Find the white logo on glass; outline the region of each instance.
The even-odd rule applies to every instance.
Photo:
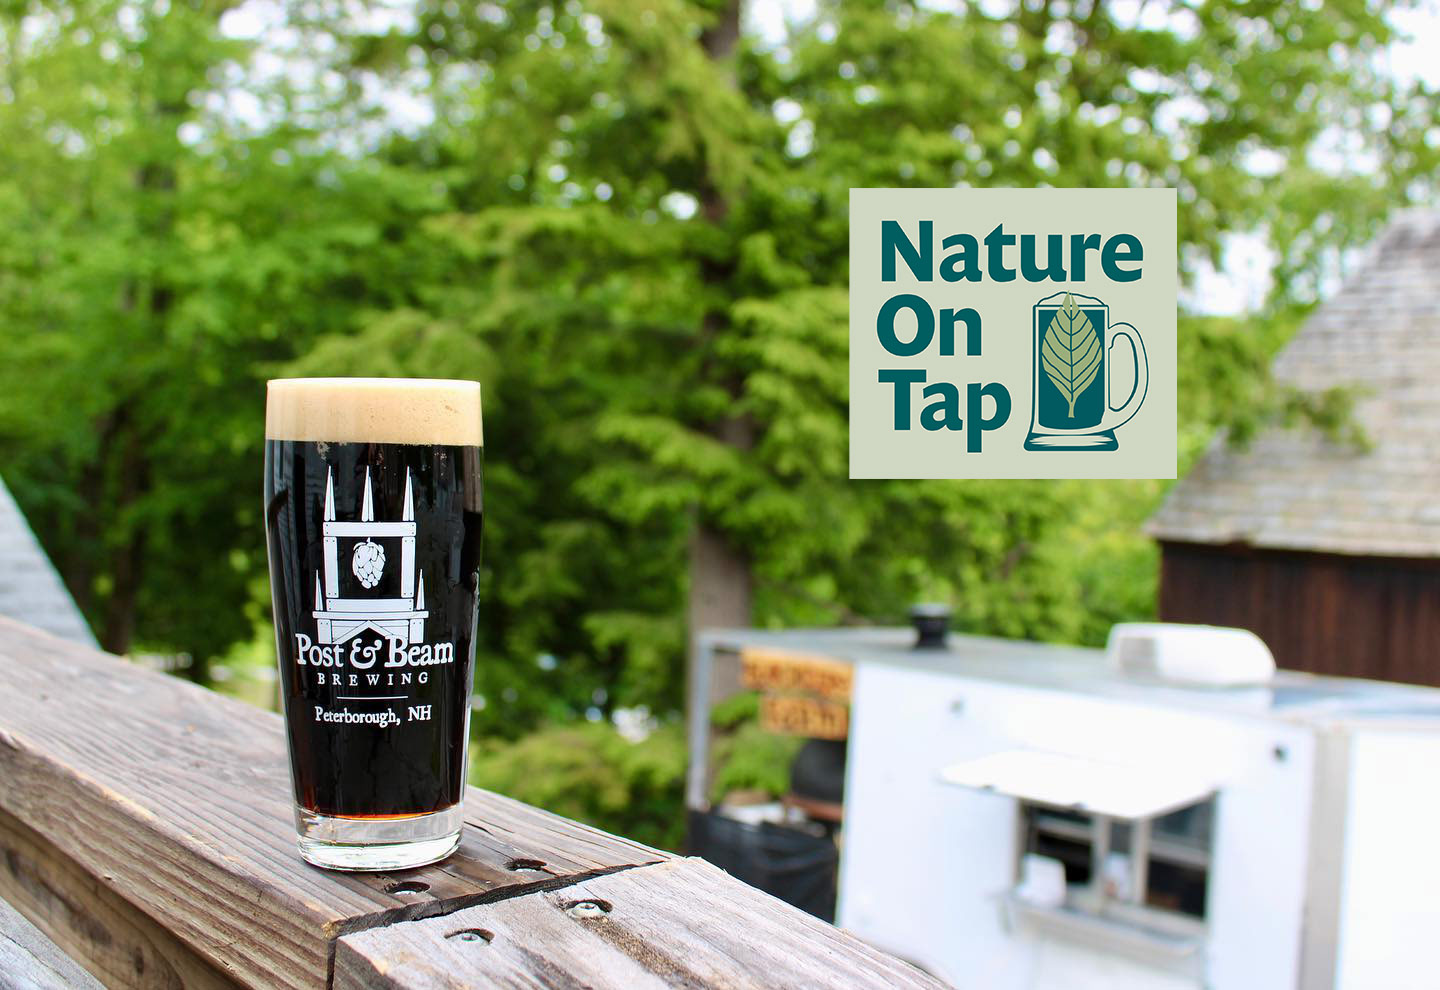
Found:
[[[367,466],[360,521],[343,522],[336,519],[333,484],[333,469],[327,472],[323,520],[323,574],[316,572],[314,617],[317,621],[317,641],[322,644],[342,644],[368,629],[403,646],[423,641],[426,617],[423,572],[417,576],[415,564],[416,524],[414,518],[411,476],[407,469],[402,517],[398,522],[375,522],[370,474]],[[368,598],[342,597],[340,589],[339,545],[340,538],[360,538],[351,552],[351,571],[366,591],[379,585],[387,561],[383,546],[374,541],[378,538],[400,538],[400,596],[393,598]]]

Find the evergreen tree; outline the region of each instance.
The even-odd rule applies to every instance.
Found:
[[[259,491],[265,377],[328,331],[346,328],[361,305],[395,307],[395,297],[370,291],[404,278],[409,267],[394,234],[429,197],[419,177],[373,169],[323,146],[295,108],[326,101],[249,84],[249,46],[224,39],[218,25],[227,5],[207,0],[102,1],[79,4],[25,2],[0,9],[0,198],[7,220],[0,228],[0,317],[8,339],[0,369],[0,444],[5,476],[107,650],[149,648],[192,655],[191,675],[206,680],[209,660],[250,635],[265,612],[263,532]],[[224,110],[236,89],[271,103],[272,123],[250,130]]]
[[[915,598],[947,598],[967,631],[1095,642],[1112,621],[1153,612],[1154,552],[1136,529],[1161,492],[1160,483],[849,482],[846,478],[848,188],[856,185],[1172,185],[1179,188],[1183,276],[1218,258],[1227,232],[1258,232],[1280,256],[1275,293],[1260,320],[1182,319],[1182,441],[1192,455],[1219,423],[1250,430],[1272,414],[1320,413],[1265,385],[1265,363],[1348,246],[1366,240],[1393,205],[1433,195],[1435,94],[1376,74],[1374,57],[1391,38],[1382,13],[1357,0],[1323,5],[1219,2],[1129,5],[1090,0],[963,5],[955,12],[895,0],[825,3],[778,42],[749,35],[739,0],[584,0],[457,4],[418,0],[400,26],[373,31],[366,4],[334,0],[285,7],[300,76],[258,73],[251,45],[227,41],[215,0],[19,1],[0,11],[0,313],[11,342],[0,370],[0,452],[8,480],[106,643],[191,652],[203,666],[267,620],[258,489],[264,378],[287,372],[475,377],[485,384],[488,502],[479,681],[486,731],[518,734],[538,721],[621,704],[680,706],[686,623],[896,621]],[[420,86],[436,116],[397,129],[376,109],[375,91]],[[247,123],[231,107],[242,97],[260,108]]]
[[[1292,325],[1280,309],[1312,297],[1313,279],[1341,248],[1369,236],[1388,206],[1431,188],[1433,105],[1423,87],[1402,88],[1369,68],[1390,35],[1382,15],[1359,1],[1310,10],[1293,5],[1179,4],[1139,20],[1105,1],[1024,3],[995,15],[992,5],[965,5],[959,14],[895,1],[828,3],[777,46],[746,36],[739,2],[687,0],[420,6],[414,30],[360,41],[354,63],[384,74],[387,54],[423,49],[443,117],[417,144],[449,179],[452,210],[427,228],[455,254],[443,313],[463,316],[494,350],[501,375],[489,434],[494,459],[547,479],[542,487],[498,495],[529,528],[490,559],[509,637],[491,642],[505,654],[551,648],[578,671],[593,657],[616,701],[677,705],[683,587],[692,624],[895,620],[916,597],[951,598],[965,629],[1016,636],[1096,641],[1113,620],[1153,610],[1153,552],[1135,530],[1161,491],[1156,483],[853,483],[846,480],[847,203],[850,186],[1045,185],[1172,185],[1180,188],[1180,244],[1187,278],[1203,260],[1218,261],[1226,232],[1267,231],[1282,260],[1273,324]],[[1185,359],[1228,353],[1235,379],[1219,387],[1247,400],[1222,407],[1202,380],[1187,377],[1190,435],[1273,406],[1263,369],[1276,337],[1239,335],[1228,325],[1186,320]],[[1313,163],[1337,122],[1380,103],[1396,107],[1385,135],[1355,130],[1379,168],[1325,173]]]

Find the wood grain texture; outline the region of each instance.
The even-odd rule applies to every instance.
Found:
[[[945,985],[843,932],[734,879],[700,859],[683,859],[627,870],[552,891],[514,897],[426,920],[400,923],[342,937],[337,943],[334,990],[437,990],[466,987],[644,990],[665,987],[706,988],[937,988]]]
[[[101,990],[101,984],[79,967],[39,930],[4,901],[0,899],[0,986],[16,990]]]
[[[251,987],[323,987],[335,936],[367,927],[439,914],[510,891],[540,890],[617,868],[665,860],[665,854],[485,792],[470,792],[466,801],[467,823],[459,852],[441,865],[392,874],[337,874],[309,867],[297,857],[282,725],[279,717],[7,620],[0,623],[0,809],[46,844],[36,866],[42,886],[58,860],[103,883],[124,904],[152,920],[188,952],[224,978]],[[391,893],[400,880],[420,889]],[[141,976],[133,986],[166,986]]]
[[[32,830],[0,810],[0,898],[12,904],[68,956],[80,962],[108,988],[161,988],[165,990],[232,990],[239,986],[156,922],[110,889],[110,876],[92,876]]]
[[[1206,623],[1251,629],[1265,641],[1280,667],[1326,675],[1358,677],[1440,687],[1440,664],[1433,662],[1433,646],[1440,634],[1440,561],[1263,549],[1240,545],[1213,546],[1162,541],[1159,613],[1163,621]]]

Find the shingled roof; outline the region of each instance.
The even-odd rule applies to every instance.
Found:
[[[0,480],[0,614],[32,625],[64,638],[94,646],[95,640],[88,625],[30,529],[25,519],[5,485]]]
[[[1329,441],[1310,428],[1265,431],[1244,451],[1232,450],[1219,437],[1191,472],[1177,484],[1145,529],[1158,539],[1207,544],[1242,543],[1257,547],[1382,556],[1440,557],[1440,211],[1409,210],[1399,215],[1383,232],[1339,292],[1314,313],[1276,359],[1273,368],[1276,379],[1306,390],[1358,385],[1356,417],[1375,447],[1365,451]]]

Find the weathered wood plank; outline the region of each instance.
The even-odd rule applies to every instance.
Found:
[[[34,926],[5,902],[0,899],[0,985],[17,990],[101,990],[101,985]]]
[[[4,619],[0,624],[0,809],[43,841],[48,851],[38,862],[67,861],[174,938],[152,950],[162,954],[178,946],[225,978],[248,986],[293,987],[325,985],[334,936],[390,921],[435,915],[511,890],[541,889],[616,868],[665,860],[665,854],[488,793],[472,791],[467,800],[467,825],[459,852],[441,865],[397,874],[335,874],[309,867],[296,854],[283,729],[278,717]],[[120,986],[165,985],[142,974],[114,982]],[[31,916],[58,943],[61,927]],[[24,913],[44,910],[34,898],[16,905]]]
[[[439,918],[399,923],[342,937],[337,944],[333,990],[436,990],[465,987],[645,990],[658,987],[714,988],[937,988],[945,985],[845,933],[747,885],[699,859],[683,859],[627,870],[550,892],[535,893],[472,907]]]
[[[0,897],[26,916],[70,957],[80,962],[108,987],[148,987],[169,990],[234,990],[238,985],[166,930],[111,889],[107,876],[92,876],[33,831],[0,810]]]

